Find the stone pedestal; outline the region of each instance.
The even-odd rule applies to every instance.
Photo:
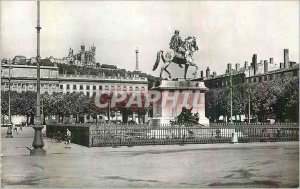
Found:
[[[199,113],[199,124],[209,124],[209,119],[205,117],[205,91],[208,89],[204,86],[204,82],[194,81],[172,81],[162,80],[159,86],[154,87],[150,90],[153,94],[160,93],[160,99],[153,102],[153,118],[151,122],[152,126],[157,126],[163,124],[169,125],[171,120],[174,120],[176,116],[177,116],[181,113],[183,106],[189,109],[192,108],[192,113]]]
[[[36,156],[46,155],[46,150],[43,149],[44,145],[44,143],[42,137],[42,130],[44,126],[40,124],[37,124],[32,126],[35,131],[34,138],[32,145],[34,149],[30,150],[30,155],[38,155]]]
[[[30,150],[30,155],[35,156],[42,156],[46,155],[46,150],[45,150],[42,148],[37,148],[39,149],[34,149]]]

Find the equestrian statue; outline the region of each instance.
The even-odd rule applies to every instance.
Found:
[[[193,73],[195,79],[198,70],[198,66],[194,63],[193,54],[194,52],[198,50],[198,47],[196,43],[196,37],[193,37],[189,36],[183,41],[180,36],[178,30],[175,30],[175,33],[171,39],[170,44],[169,42],[170,49],[173,51],[168,51],[164,54],[165,53],[161,50],[157,52],[157,58],[155,63],[153,67],[153,71],[155,71],[160,63],[160,59],[162,59],[164,63],[164,64],[161,68],[160,76],[162,79],[162,75],[163,71],[167,72],[169,76],[170,80],[171,78],[171,74],[167,69],[171,63],[174,63],[179,65],[179,67],[183,68],[182,65],[184,65],[185,72],[184,73],[184,78],[186,81],[186,74],[189,66],[192,66],[196,68],[194,72]]]

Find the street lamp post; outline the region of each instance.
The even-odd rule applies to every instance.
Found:
[[[108,102],[108,122],[110,125],[110,121],[111,112],[110,108],[111,100],[109,97]]]
[[[232,119],[233,115],[232,116],[233,112],[233,108],[232,105],[233,107],[232,94],[232,72],[231,67],[229,71],[230,77],[230,123],[233,123]]]
[[[8,93],[8,115],[9,119],[8,122],[8,126],[6,138],[13,138],[12,131],[11,116],[11,63],[10,59],[8,60],[9,66],[9,73],[8,77],[9,83],[8,81],[9,86]]]
[[[43,103],[44,99],[41,99],[41,118],[43,125],[45,125],[45,121],[43,120],[45,120],[44,113],[44,101]]]
[[[250,116],[251,112],[251,108],[250,105],[251,107],[250,100],[250,92],[251,92],[249,88],[248,93],[248,124],[250,124],[250,118],[251,114]]]
[[[43,125],[41,121],[40,102],[40,29],[41,31],[40,22],[40,1],[38,0],[37,3],[37,28],[36,26],[37,32],[37,55],[36,59],[37,67],[37,99],[36,114],[36,118],[35,123],[33,126],[34,131],[35,129],[34,139],[32,145],[35,148],[31,150],[30,151],[30,155],[38,155],[36,156],[45,155],[46,153],[46,151],[42,148],[44,147],[44,143],[42,137],[42,133]]]
[[[0,63],[0,84],[1,88],[0,95],[0,99],[2,99],[2,93],[1,95],[2,89],[2,60]],[[2,112],[1,114],[2,110],[1,108],[2,108],[0,103],[0,114],[1,112],[0,117],[0,129],[3,123],[1,122],[2,120]]]

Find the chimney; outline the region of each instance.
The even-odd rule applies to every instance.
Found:
[[[270,64],[271,64],[275,63],[273,62],[273,58],[270,58]]]
[[[280,69],[284,68],[284,63],[280,63]]]
[[[240,70],[240,64],[238,63],[236,63],[236,71]]]
[[[216,71],[213,72],[213,77],[216,77],[217,75]]]
[[[207,67],[206,72],[206,78],[210,78],[210,71],[209,67]]]
[[[257,69],[257,54],[254,54],[252,58],[252,62],[251,67],[252,67],[254,71],[254,75],[256,75]]]
[[[245,62],[244,66],[246,70],[248,67],[248,61],[245,61]]]
[[[290,60],[289,64],[290,62],[290,67],[294,66],[296,63],[297,62],[291,62]]]
[[[290,67],[289,66],[289,50],[288,49],[284,49],[284,68]]]
[[[266,60],[264,60],[264,73],[267,73],[268,71],[268,61]]]
[[[201,70],[200,75],[201,78],[203,78],[203,70]]]
[[[232,67],[231,63],[228,63],[227,66],[227,73],[230,73],[232,71]]]

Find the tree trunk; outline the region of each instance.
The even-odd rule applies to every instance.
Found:
[[[46,125],[45,119],[46,115],[44,115],[43,118],[43,125]]]
[[[29,122],[29,115],[26,115],[26,123],[28,126]],[[4,115],[3,117],[3,124],[4,122]]]
[[[128,114],[126,113],[122,113],[122,119],[123,123],[128,123]]]

